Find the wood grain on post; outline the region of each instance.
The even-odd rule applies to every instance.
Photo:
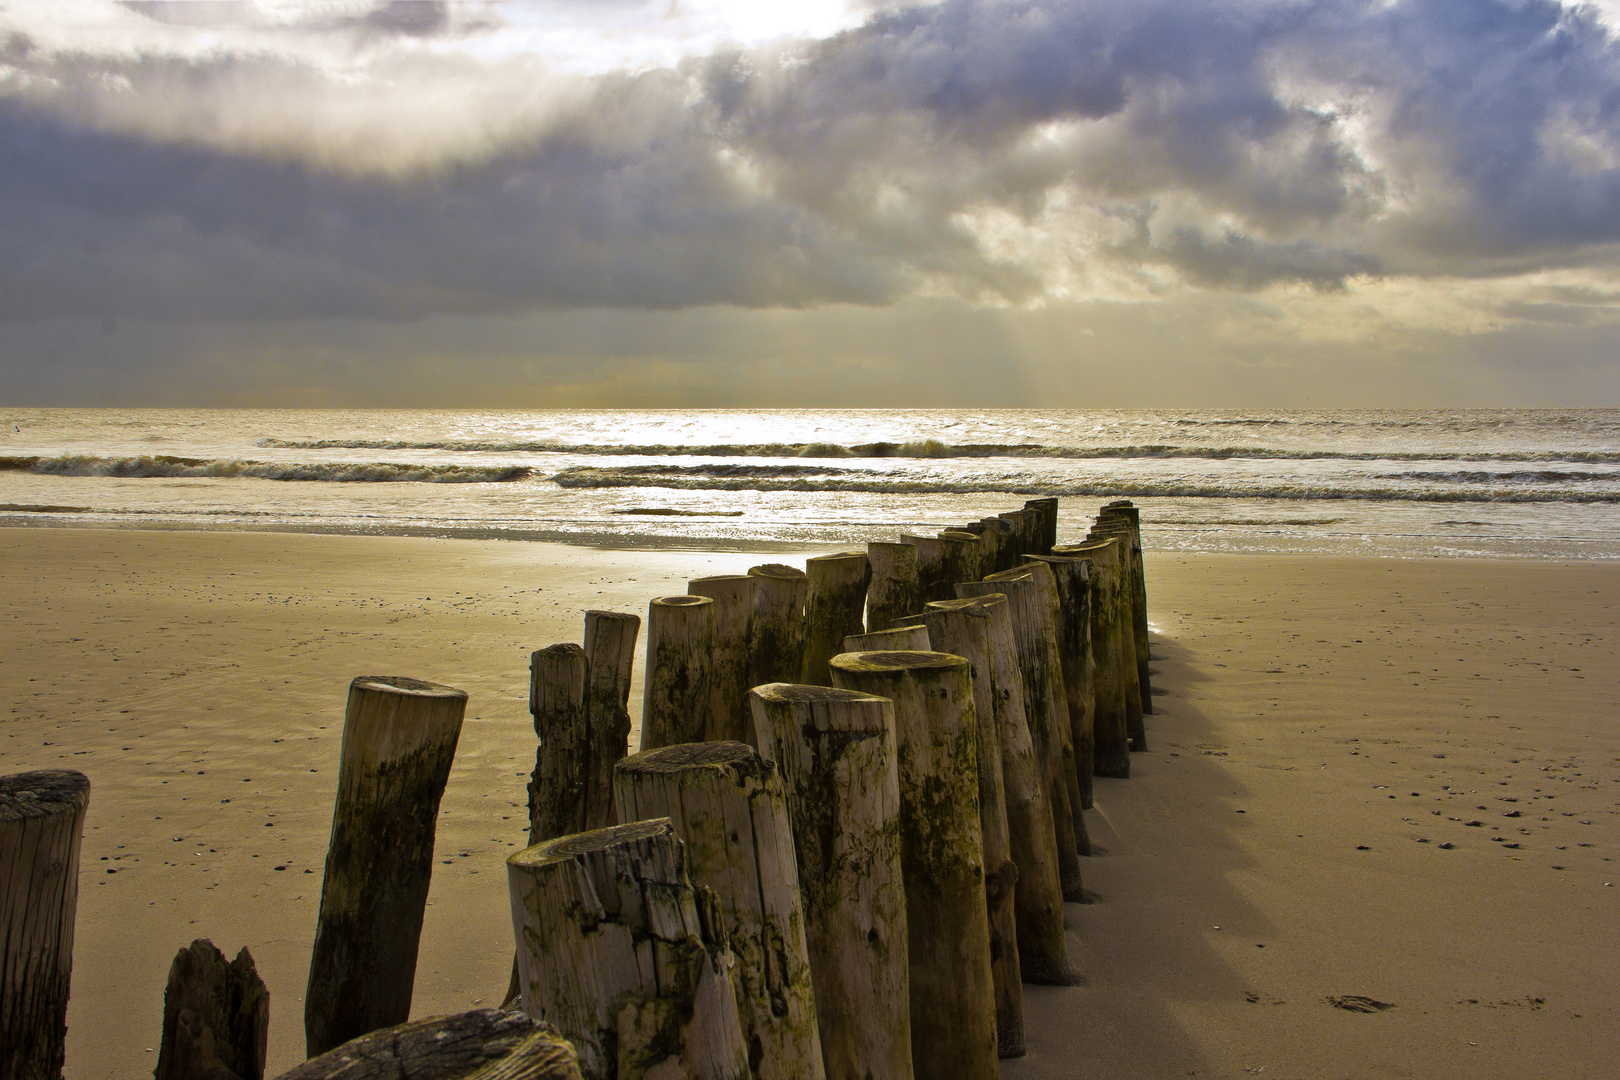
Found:
[[[628,757],[617,765],[615,783],[620,817],[625,821],[668,818],[686,846],[687,872],[694,885],[709,888],[718,897],[722,918],[736,961],[737,1004],[752,1075],[759,1080],[820,1080],[824,1076],[796,859],[782,779],[774,763],[763,760],[754,747],[732,742],[705,742],[667,747]]]
[[[575,1045],[583,1077],[594,1080],[655,1076],[688,1077],[698,1080],[745,1080],[750,1074],[732,986],[733,957],[726,943],[717,900],[711,892],[693,887],[686,872],[684,847],[668,819],[629,823],[542,842],[506,859],[524,1013],[550,1024]]]
[[[481,1009],[456,1015],[428,1018],[372,1032],[312,1059],[279,1076],[275,1080],[582,1080],[577,1056],[571,1044],[548,1025],[540,1023],[519,1012]]]
[[[805,605],[804,663],[797,680],[800,685],[831,685],[827,663],[833,655],[846,650],[841,646],[846,636],[864,633],[864,617],[867,594],[872,578],[872,566],[866,552],[843,552],[807,559],[806,564],[808,590]]]
[[[1100,519],[1087,534],[1090,540],[1113,538],[1117,541],[1120,564],[1118,608],[1117,618],[1121,626],[1123,669],[1129,733],[1132,741],[1131,749],[1138,752],[1146,750],[1144,716],[1144,696],[1140,679],[1141,666],[1133,614],[1137,582],[1136,575],[1136,551],[1129,522],[1116,517]],[[1141,644],[1145,648],[1145,632]]]
[[[869,542],[868,558],[872,568],[872,578],[868,590],[865,627],[869,632],[889,629],[894,619],[919,610],[922,605],[918,573],[918,553],[915,546],[899,542]]]
[[[1108,504],[1099,517],[1122,519],[1130,524],[1130,532],[1134,585],[1132,600],[1137,664],[1143,711],[1147,714],[1153,714],[1150,663],[1151,657],[1145,583],[1144,554],[1140,525],[1140,510],[1127,500]]]
[[[0,951],[0,1076],[8,1080],[60,1080],[63,1068],[78,889],[78,865],[90,784],[84,773],[68,770],[39,770],[0,776]]]
[[[429,887],[437,814],[462,724],[468,695],[460,690],[408,677],[356,677],[349,687],[332,827],[305,1001],[306,1044],[309,1056],[319,1055],[348,1040],[408,1020],[422,921]]]
[[[170,968],[164,998],[162,1034],[154,1080],[263,1080],[267,1048],[269,995],[245,946],[231,962],[207,939],[195,939],[188,948],[180,950]]]
[[[900,810],[893,705],[885,698],[837,688],[774,684],[752,688],[750,698],[762,756],[777,762],[783,777],[804,904],[807,942],[825,1070],[829,1080],[865,1080],[869,1077],[912,1080],[912,1063],[906,898],[900,852]]]
[[[1039,515],[1029,510],[1002,512],[998,517],[1009,525],[1011,529],[1010,541],[1007,546],[1011,553],[1010,559],[1014,567],[1022,561],[1023,556],[1034,553],[1039,541],[1040,527]]]
[[[807,574],[803,571],[783,564],[766,564],[750,568],[749,575],[756,578],[755,609],[751,626],[749,687],[772,682],[791,682],[799,678],[804,662],[805,636],[805,609],[808,586]],[[744,698],[741,708],[746,713],[748,704]]]
[[[1056,582],[1061,608],[1057,634],[1079,783],[1080,805],[1085,810],[1093,807],[1095,695],[1091,638],[1091,562],[1085,559],[1059,555],[1026,557],[1032,561],[1042,561],[1051,568]],[[1083,854],[1089,854],[1089,845]]]
[[[1034,555],[1049,555],[1056,541],[1059,512],[1059,501],[1055,496],[1025,501],[1024,508],[1038,515],[1039,529],[1036,540],[1037,545],[1036,550],[1028,553]]]
[[[917,618],[927,629],[938,651],[960,656],[969,661],[977,722],[978,792],[992,973],[996,1004],[998,1056],[1006,1058],[1025,1055],[1023,1005],[1014,900],[1018,869],[1011,856],[992,664],[991,616],[987,608],[976,600],[933,601]]]
[[[710,669],[710,702],[704,741],[748,741],[750,723],[746,693],[751,684],[751,631],[758,578],[747,575],[722,575],[695,579],[689,582],[689,594],[709,597],[715,601],[713,640]]]
[[[589,665],[582,647],[566,642],[533,652],[531,658],[530,708],[538,741],[535,768],[527,788],[530,820],[529,843],[584,830],[585,826],[586,791],[591,770],[588,755],[590,739],[586,692]]]
[[[585,613],[584,652],[588,662],[586,700],[589,719],[588,771],[585,807],[585,829],[603,828],[615,823],[612,788],[613,768],[628,752],[628,738],[632,725],[627,706],[632,682],[635,645],[641,621],[637,614],[590,610]]]
[[[1117,539],[1109,538],[1073,545],[1060,545],[1054,549],[1054,554],[1084,558],[1092,563],[1092,644],[1094,663],[1094,775],[1127,779],[1130,775],[1128,718],[1125,691],[1123,640],[1116,615],[1119,568]]]
[[[644,694],[639,749],[643,751],[671,745],[704,741],[710,704],[710,661],[714,632],[714,601],[706,597],[689,595],[654,598],[649,605]]]
[[[844,652],[882,651],[928,651],[932,648],[925,626],[908,625],[891,629],[879,630],[864,634],[850,635],[844,639]],[[899,621],[904,622],[903,616]]]
[[[998,1076],[994,996],[978,798],[977,725],[969,664],[964,658],[938,652],[843,653],[830,662],[835,686],[889,698],[894,703],[900,806],[901,863],[906,886],[913,1068],[920,1077],[993,1078]]]
[[[954,578],[947,562],[949,553],[947,544],[937,537],[902,534],[901,541],[917,548],[918,599],[921,604],[934,600],[948,598],[948,591]],[[914,610],[899,614],[914,614]]]
[[[939,591],[944,594],[929,598],[929,602],[954,600],[954,586],[955,582],[979,580],[991,570],[984,567],[985,548],[978,535],[965,530],[951,529],[940,532],[938,538],[944,549],[943,561],[946,584]]]

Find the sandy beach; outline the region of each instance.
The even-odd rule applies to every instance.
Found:
[[[1129,781],[1100,780],[1091,833],[1103,851],[1084,865],[1094,904],[1069,906],[1071,945],[1087,983],[1073,989],[1026,988],[1031,1055],[1002,1064],[1006,1077],[1601,1077],[1620,1059],[1620,1014],[1611,985],[1620,960],[1620,753],[1614,731],[1620,667],[1620,566],[1601,563],[1355,559],[1322,556],[1166,555],[1147,553],[1158,709]],[[165,974],[176,950],[202,935],[230,954],[248,945],[271,992],[270,1076],[303,1059],[302,1000],[326,846],[346,684],[359,674],[407,674],[469,691],[468,715],[444,803],[412,1011],[418,1017],[499,1002],[512,954],[502,858],[522,844],[534,738],[526,706],[529,651],[580,637],[585,608],[637,611],[695,577],[812,555],[601,550],[536,543],[250,533],[0,529],[0,749],[5,771],[70,766],[91,776],[92,798],[83,850],[67,1068],[71,1080],[140,1075],[155,1064]],[[1393,1006],[1365,1014],[1333,1007],[1329,995],[1362,995]]]

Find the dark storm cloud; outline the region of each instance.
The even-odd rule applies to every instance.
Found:
[[[1192,286],[1243,291],[1290,283],[1326,291],[1374,275],[1481,276],[1579,264],[1609,266],[1620,232],[1620,53],[1593,13],[1533,0],[1214,2],[957,2],[875,15],[865,26],[823,41],[691,60],[676,68],[563,79],[519,58],[396,51],[425,36],[473,33],[443,5],[393,4],[296,28],[301,45],[188,53],[48,47],[9,37],[0,94],[0,319],[110,315],[187,319],[404,318],[599,306],[887,304],[913,294],[1020,303],[1059,293],[1078,277],[1099,295]],[[128,4],[151,19],[180,19],[170,4]]]

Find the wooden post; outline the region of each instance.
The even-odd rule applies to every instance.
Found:
[[[994,997],[978,799],[977,726],[969,665],[965,658],[937,652],[844,653],[830,661],[835,685],[888,698],[894,703],[900,806],[901,864],[906,887],[913,1068],[920,1077],[993,1078],[998,1076]]]
[[[829,1080],[862,1080],[871,1077],[912,1080],[907,908],[900,854],[900,808],[893,706],[889,699],[837,688],[774,684],[752,688],[750,698],[762,756],[777,762],[783,776],[804,903],[807,942],[825,1070]]]
[[[704,742],[663,748],[628,757],[616,767],[616,798],[623,821],[669,818],[686,847],[688,873],[694,885],[711,889],[719,899],[719,910],[737,962],[737,1005],[752,1074],[758,1080],[821,1080],[824,1076],[798,873],[782,779],[775,765],[762,759],[753,747],[733,742]]]
[[[922,605],[918,572],[918,553],[915,546],[904,543],[869,542],[868,556],[872,569],[872,579],[868,590],[865,628],[870,632],[889,629],[894,619],[919,610]]]
[[[306,1045],[311,1057],[370,1031],[404,1022],[409,1014],[420,933],[430,881],[436,818],[463,721],[467,694],[454,688],[403,677],[358,677],[350,683],[332,828],[305,1002]]]
[[[1113,537],[1075,545],[1059,545],[1053,554],[1083,558],[1092,563],[1092,645],[1094,662],[1094,773],[1098,776],[1128,778],[1130,773],[1128,719],[1126,701],[1122,636],[1117,617],[1118,543]]]
[[[243,947],[231,962],[207,939],[195,939],[188,948],[180,950],[170,968],[164,999],[162,1038],[154,1080],[223,1080],[224,1076],[245,1080],[263,1080],[267,1047],[269,997],[248,949]]]
[[[1127,712],[1133,752],[1147,749],[1143,719],[1144,705],[1134,618],[1136,583],[1135,550],[1129,522],[1116,517],[1099,519],[1087,536],[1092,540],[1111,537],[1117,541],[1121,568],[1117,618],[1121,625],[1122,651]],[[1141,645],[1146,644],[1145,631]]]
[[[546,841],[508,857],[508,879],[524,1013],[551,1024],[575,1046],[585,1080],[671,1076],[707,1080],[745,1080],[750,1074],[732,986],[732,960],[713,893],[692,887],[686,872],[684,847],[668,820],[635,822]]]
[[[962,527],[979,535],[983,548],[982,575],[1010,568],[1012,531],[1010,523],[998,518],[990,517]]]
[[[62,1075],[75,926],[80,846],[91,784],[85,774],[69,770],[39,770],[0,776],[0,945],[0,1076],[8,1080],[59,1080]]]
[[[643,711],[639,747],[643,751],[678,744],[704,741],[710,698],[710,666],[714,632],[714,601],[706,597],[689,595],[655,598],[649,604]]]
[[[539,743],[533,775],[527,788],[530,823],[530,843],[583,830],[589,770],[587,751],[590,742],[586,701],[588,663],[583,648],[570,642],[535,651],[531,656],[530,709]]]
[[[965,598],[1003,592],[1007,597],[1024,687],[1024,706],[1029,729],[1034,741],[1041,783],[1052,817],[1063,900],[1081,903],[1083,896],[1078,844],[1064,767],[1063,742],[1059,734],[1059,720],[1067,720],[1066,705],[1061,686],[1061,673],[1045,595],[1031,570],[1018,569],[995,575],[985,582],[959,584],[956,591]]]
[[[977,723],[978,791],[992,974],[996,1005],[998,1056],[1005,1058],[1025,1055],[1023,1006],[1014,901],[1018,870],[1011,858],[1003,771],[991,655],[991,616],[987,608],[974,599],[934,601],[917,618],[939,651],[963,657],[969,662]]]
[[[978,535],[965,530],[950,529],[941,532],[938,537],[944,548],[944,571],[947,582],[946,595],[933,597],[930,602],[954,599],[954,584],[959,581],[979,580],[990,571],[984,567],[985,548]]]
[[[586,829],[602,828],[615,823],[612,793],[613,766],[628,753],[628,737],[632,725],[628,712],[635,644],[641,619],[635,614],[590,610],[585,615],[584,652],[588,662],[586,699],[589,722],[588,768],[584,824]]]
[[[1093,805],[1095,695],[1091,638],[1091,563],[1084,559],[1058,555],[1028,556],[1028,560],[1045,562],[1051,569],[1057,586],[1060,603],[1060,617],[1057,630],[1079,784],[1080,806],[1089,810]]]
[[[723,575],[696,579],[689,582],[689,594],[709,597],[715,601],[710,676],[710,701],[704,741],[748,741],[749,720],[746,693],[751,683],[751,655],[750,648],[755,592],[759,579],[748,575]]]
[[[1034,512],[1038,517],[1039,529],[1036,535],[1036,550],[1027,554],[1040,555],[1050,554],[1052,547],[1056,544],[1059,504],[1056,496],[1025,501],[1024,510]]]
[[[1013,553],[1013,566],[1018,565],[1026,554],[1033,554],[1038,544],[1038,536],[1040,529],[1039,516],[1030,510],[1003,512],[997,516],[1012,528],[1012,542],[1010,546]]]
[[[920,603],[947,598],[951,584],[955,580],[953,572],[947,564],[947,543],[936,537],[902,534],[901,541],[917,548],[918,597]],[[913,614],[915,610],[900,614]]]
[[[1150,663],[1151,657],[1145,586],[1144,558],[1140,527],[1140,510],[1128,501],[1119,501],[1106,505],[1099,518],[1118,518],[1129,523],[1134,585],[1132,597],[1134,635],[1143,713],[1153,714]]]
[[[843,652],[884,651],[928,651],[932,648],[925,626],[909,625],[892,629],[875,631],[865,634],[847,636],[843,643]]]
[[[781,564],[766,564],[750,568],[748,574],[756,579],[755,606],[751,627],[749,687],[766,683],[797,680],[804,664],[805,640],[805,610],[808,584],[806,572]],[[746,715],[748,702],[744,696],[739,707]]]
[[[843,552],[807,559],[806,564],[808,591],[806,601],[804,663],[797,681],[803,685],[830,685],[830,676],[827,664],[831,657],[844,650],[841,645],[846,636],[860,634],[865,631],[864,614],[867,593],[873,576],[871,562],[865,552]]]
[[[434,1017],[383,1029],[346,1043],[279,1076],[276,1080],[523,1080],[581,1080],[578,1058],[572,1046],[553,1029],[518,1012],[481,1009],[452,1016]]]

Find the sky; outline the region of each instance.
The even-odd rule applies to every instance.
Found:
[[[870,0],[573,0],[449,3],[0,0],[0,405],[516,407],[1620,407],[1620,0],[1596,6],[1513,0],[952,0],[916,5]]]

